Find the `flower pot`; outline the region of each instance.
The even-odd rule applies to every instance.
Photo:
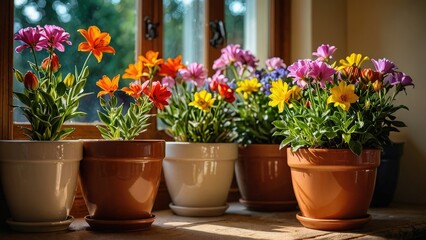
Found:
[[[355,155],[348,149],[309,149],[300,149],[294,153],[288,148],[288,165],[290,166],[294,190],[301,213],[297,215],[297,218],[305,227],[322,230],[344,230],[358,228],[362,226],[369,221],[371,217],[367,213],[372,197],[374,189],[376,176],[376,171],[380,161],[380,150],[364,150],[360,156]]]
[[[62,230],[66,230],[74,218],[69,214],[74,199],[77,183],[78,174],[80,162],[82,158],[82,141],[32,141],[0,140],[1,181],[3,189],[11,217],[7,222],[11,228],[18,231],[33,232],[44,232]]]
[[[238,159],[235,166],[236,179],[242,197],[239,201],[250,210],[261,211],[279,211],[294,210],[297,208],[297,204],[293,189],[291,178],[290,169],[287,163],[287,149],[279,149],[279,144],[251,144],[246,146],[239,146],[239,152]]]
[[[85,140],[83,144],[84,156],[80,170],[80,184],[82,192],[89,214],[85,218],[92,229],[96,230],[117,231],[140,230],[149,228],[154,220],[154,217],[151,212],[153,207],[158,189],[161,176],[162,161],[164,157],[164,140],[158,140],[110,141],[110,140]]]
[[[166,155],[163,164],[164,173],[167,187],[172,200],[170,207],[175,214],[186,216],[215,216],[222,215],[228,207],[226,203],[232,180],[234,171],[234,165],[238,155],[238,145],[234,143],[198,143],[176,142],[166,142]]]
[[[399,170],[399,163],[402,156],[403,152],[404,143],[400,142],[401,143],[393,143],[389,145],[384,146],[383,151],[381,157],[380,165],[377,170],[377,174],[376,183],[371,204],[370,207],[388,207],[391,202],[392,202],[397,183]]]

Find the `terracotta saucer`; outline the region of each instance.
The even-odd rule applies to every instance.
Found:
[[[289,211],[296,210],[298,205],[296,200],[294,201],[251,201],[240,198],[239,201],[242,205],[244,205],[247,209],[255,211]]]
[[[297,213],[296,217],[301,224],[306,227],[318,230],[335,231],[348,230],[353,229],[360,228],[371,220],[371,215],[367,214],[365,217],[353,219],[318,219],[305,217],[300,214],[302,213]]]
[[[155,215],[151,215],[151,217],[142,219],[128,220],[106,220],[94,219],[89,216],[86,216],[85,219],[86,221],[92,229],[92,230],[99,231],[117,232],[130,231],[134,231],[145,230],[151,227],[151,226],[155,219]]]
[[[50,232],[67,230],[70,224],[73,222],[74,218],[73,216],[68,216],[66,220],[62,221],[46,222],[21,222],[15,221],[11,219],[7,219],[6,222],[12,230],[22,232]]]
[[[177,215],[183,216],[194,217],[210,217],[223,215],[229,206],[228,204],[222,205],[224,206],[212,207],[187,207],[175,205],[172,203],[170,203],[169,206],[173,212]]]

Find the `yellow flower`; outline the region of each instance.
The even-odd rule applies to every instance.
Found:
[[[354,93],[355,88],[355,84],[351,84],[347,85],[345,81],[341,81],[338,86],[336,86],[330,89],[330,90],[332,94],[327,100],[327,104],[334,103],[335,107],[339,106],[340,107],[345,111],[349,110],[350,104],[355,102],[358,100],[358,96]]]
[[[295,94],[300,96],[300,90],[298,93],[294,91],[296,88],[289,90],[288,89],[288,84],[280,79],[272,82],[271,93],[268,97],[272,100],[267,104],[272,107],[278,106],[279,111],[280,113],[284,111],[285,106],[286,102],[288,105],[291,99],[292,99],[292,95]]]
[[[213,106],[215,99],[211,97],[213,95],[205,90],[201,90],[203,91],[197,92],[194,95],[194,102],[193,100],[190,104],[189,102],[189,106],[193,106],[198,108],[199,109],[204,111],[205,112],[209,112],[211,107]]]
[[[259,90],[261,86],[261,82],[260,84],[257,78],[252,78],[254,79],[246,79],[243,81],[237,82],[237,87],[236,92],[242,92],[243,94],[244,99],[248,99],[248,95],[250,95],[254,92],[260,91]]]
[[[351,55],[346,57],[346,59],[342,59],[338,62],[342,65],[338,67],[338,70],[344,69],[346,67],[355,66],[359,68],[364,61],[369,59],[368,55],[363,57],[361,54],[357,54],[353,53]]]

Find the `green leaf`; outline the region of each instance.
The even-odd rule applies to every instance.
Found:
[[[29,107],[31,106],[31,100],[24,94],[17,92],[13,92],[14,96],[17,97],[20,102]]]
[[[401,121],[392,121],[392,125],[396,127],[407,127],[405,123]]]
[[[361,156],[362,150],[362,144],[358,141],[350,141],[349,143],[349,147],[351,151],[355,154],[359,156],[360,154]]]
[[[67,89],[64,83],[65,82],[59,82],[56,87],[56,91],[59,96],[61,97],[65,94]]]
[[[106,125],[110,125],[111,123],[110,119],[109,118],[105,113],[98,111],[97,110],[99,118],[101,121],[102,122]]]

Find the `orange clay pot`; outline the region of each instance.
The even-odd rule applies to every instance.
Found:
[[[297,217],[301,223],[307,227],[325,230],[342,230],[360,227],[371,219],[367,213],[372,197],[374,189],[376,176],[376,171],[380,161],[380,150],[364,150],[360,156],[355,155],[348,149],[314,149],[306,148],[293,152],[289,148],[287,158],[289,167],[290,165],[294,191],[302,214]],[[343,223],[334,227],[329,225],[329,223],[335,223],[341,221]],[[315,225],[315,221],[320,221],[319,226]]]
[[[236,179],[242,197],[239,201],[250,210],[263,211],[279,211],[294,210],[297,208],[297,204],[292,185],[291,178],[290,169],[287,164],[287,149],[280,149],[278,144],[252,144],[239,147],[239,156],[236,165]]]
[[[80,168],[80,181],[82,192],[89,214],[86,219],[90,226],[96,230],[137,230],[149,227],[154,220],[154,216],[151,213],[157,193],[162,171],[162,161],[165,155],[165,142],[161,140],[107,141],[109,140],[85,140],[83,144],[83,157]]]

